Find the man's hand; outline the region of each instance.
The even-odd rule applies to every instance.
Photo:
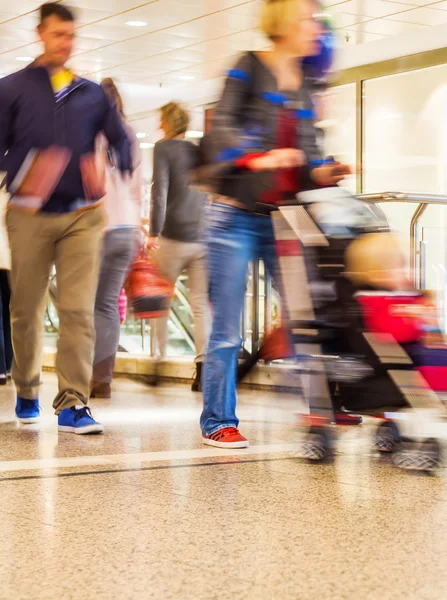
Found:
[[[262,156],[252,159],[248,164],[249,169],[256,172],[263,171],[272,171],[282,169],[296,168],[305,165],[305,156],[303,152],[299,150],[291,148],[285,148],[283,149],[276,149],[269,152]]]
[[[146,243],[146,249],[151,251],[154,250],[158,250],[160,246],[159,241],[159,237],[157,236],[153,236],[155,237],[149,237]]]
[[[329,164],[323,165],[312,170],[311,177],[316,184],[322,187],[330,187],[335,185],[342,180],[348,175],[352,174],[352,169],[347,165],[336,162]]]

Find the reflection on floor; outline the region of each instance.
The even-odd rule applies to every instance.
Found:
[[[84,437],[58,433],[50,402],[57,388],[54,376],[46,375],[43,391],[44,417],[40,426],[19,427],[13,420],[14,397],[12,387],[0,391],[0,599],[12,599],[143,599],[210,600],[215,599],[304,600],[379,599],[434,600],[447,598],[447,469],[432,477],[410,475],[379,461],[370,451],[368,426],[342,431],[334,465],[307,465],[293,455],[297,438],[293,414],[300,406],[294,397],[243,391],[240,403],[241,427],[253,446],[245,452],[225,452],[202,446],[197,424],[202,400],[185,386],[165,386],[155,389],[125,379],[117,380],[113,401],[95,401],[91,408],[107,429],[104,436]]]

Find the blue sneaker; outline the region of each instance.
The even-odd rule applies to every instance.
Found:
[[[22,398],[18,396],[16,406],[16,415],[19,421],[24,424],[28,424],[37,423],[40,419],[40,408],[38,400],[31,400]]]
[[[80,434],[103,433],[103,425],[95,421],[93,418],[89,407],[78,408],[73,407],[62,410],[58,417],[58,427],[59,431]]]

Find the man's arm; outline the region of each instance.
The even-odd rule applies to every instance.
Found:
[[[133,168],[131,154],[131,145],[122,121],[115,108],[110,102],[104,92],[104,100],[105,108],[103,126],[103,132],[109,142],[116,152],[117,166],[121,172],[132,172]]]

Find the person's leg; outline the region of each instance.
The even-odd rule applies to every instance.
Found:
[[[161,275],[165,277],[175,285],[178,278],[185,268],[188,261],[188,256],[187,252],[189,243],[181,242],[162,237],[160,240],[160,247],[153,255]],[[152,325],[154,332],[158,351],[157,356],[163,360],[166,356],[168,340],[168,326],[169,316],[164,317],[160,317],[154,320]]]
[[[0,385],[5,385],[7,382],[7,371],[6,364],[4,331],[3,316],[3,305],[6,300],[3,296],[4,280],[6,276],[6,271],[0,268]]]
[[[247,445],[246,440],[231,446],[224,441],[216,438],[216,434],[229,428],[237,428],[239,422],[236,416],[236,364],[241,343],[240,330],[240,321],[245,295],[247,267],[253,253],[253,218],[250,214],[228,206],[213,205],[210,212],[208,259],[213,323],[204,365],[203,384],[204,406],[200,423],[205,442],[215,446],[242,447]]]
[[[31,215],[12,209],[8,209],[6,219],[11,253],[11,271],[10,275],[11,291],[11,320],[14,351],[14,361],[12,369],[12,376],[16,386],[18,398],[16,413],[23,422],[34,422],[39,417],[38,396],[40,384],[43,337],[43,322],[50,275],[55,255],[55,246],[56,224],[54,218],[44,215]]]
[[[13,351],[11,331],[10,304],[11,299],[10,278],[9,271],[7,271],[2,286],[2,293],[3,331],[5,351],[5,357],[6,371],[9,378],[10,377],[13,359]]]
[[[110,396],[110,385],[112,381],[116,355],[119,343],[120,331],[119,298],[130,264],[135,255],[136,241],[136,231],[132,228],[119,228],[108,231],[104,237],[98,287],[96,297],[94,318],[96,337],[93,366],[93,382],[92,397]]]
[[[59,337],[57,350],[56,367],[59,383],[59,392],[53,403],[56,414],[78,405],[87,405],[92,368],[95,335],[93,322],[103,230],[106,222],[104,209],[99,207],[80,213],[63,215],[65,227],[56,244],[56,265],[58,292]],[[63,431],[75,431],[69,425],[63,425]],[[61,418],[59,424],[61,429]]]
[[[209,302],[208,268],[207,259],[207,247],[203,244],[191,244],[192,255],[187,267],[189,290],[189,298],[193,315],[194,327],[194,339],[196,351],[196,370],[191,389],[196,392],[202,391],[202,368],[209,337],[210,333],[211,319],[211,314]]]
[[[187,267],[189,287],[189,297],[194,320],[194,340],[196,348],[196,363],[203,362],[210,333],[210,311],[208,289],[209,291],[208,278],[207,249],[205,245],[199,244],[194,244],[193,252],[193,256]]]

